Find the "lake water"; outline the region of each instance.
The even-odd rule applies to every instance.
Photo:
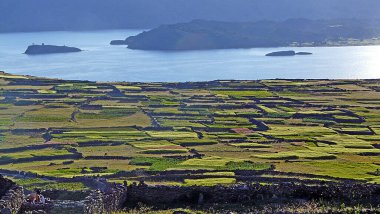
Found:
[[[282,78],[335,78],[344,79],[367,78],[380,78],[380,46],[356,47],[329,47],[307,48],[264,48],[176,52],[172,51],[149,51],[131,50],[123,46],[110,46],[109,42],[114,39],[123,39],[128,36],[138,34],[142,30],[114,30],[110,31],[68,32],[51,32],[17,33],[0,34],[0,70],[15,74],[27,74],[36,76],[99,81],[203,81],[221,79],[244,79],[248,80]],[[77,53],[30,56],[22,54],[31,43],[75,46],[85,51]],[[290,50],[314,52],[312,56],[278,57],[265,57],[265,54],[273,51]]]

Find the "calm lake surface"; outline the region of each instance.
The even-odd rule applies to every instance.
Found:
[[[64,32],[9,33],[0,35],[0,70],[15,74],[25,74],[37,76],[60,78],[74,80],[74,79],[100,81],[203,81],[221,79],[244,79],[248,80],[282,78],[334,78],[345,79],[368,78],[380,78],[380,46],[357,47],[279,48],[267,48],[220,50],[173,52],[128,50],[125,46],[110,46],[109,42],[114,39],[123,39],[129,36],[138,34],[142,30],[114,30],[110,31]],[[85,51],[79,53],[59,54],[32,56],[22,54],[31,43],[75,46]],[[304,51],[313,52],[312,56],[278,57],[264,57],[269,52],[291,49],[297,51]]]

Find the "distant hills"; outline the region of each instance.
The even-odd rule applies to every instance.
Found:
[[[135,28],[144,29],[156,27],[163,24],[171,24],[190,21],[196,19],[236,22],[250,22],[262,20],[268,20],[279,21],[294,18],[321,19],[348,19],[352,18],[363,19],[380,19],[380,1],[376,0],[114,0],[110,1],[92,0],[0,0],[0,32],[33,31],[64,30],[93,30],[102,29]]]
[[[248,22],[227,22],[196,20],[191,22],[169,25],[163,25],[157,28],[142,33],[138,35],[127,38],[126,41],[129,49],[156,50],[189,50],[212,49],[245,48],[262,47],[299,46],[327,46],[350,45],[361,45],[367,43],[371,44],[372,40],[376,37],[380,38],[380,21],[356,20],[347,19],[343,20],[320,20],[316,21],[305,19],[292,19],[279,22],[270,21]]]

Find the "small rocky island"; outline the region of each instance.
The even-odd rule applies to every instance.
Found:
[[[310,52],[297,52],[296,55],[312,55],[312,53]]]
[[[30,55],[48,54],[59,53],[64,53],[79,52],[83,51],[81,49],[73,47],[64,46],[46,45],[44,43],[40,45],[30,45],[25,52],[25,54]]]
[[[272,52],[265,55],[266,56],[288,56],[303,55],[312,55],[312,53],[308,52],[296,52],[292,50],[288,51],[282,51]]]
[[[125,40],[112,40],[110,43],[110,45],[127,45],[127,41]]]

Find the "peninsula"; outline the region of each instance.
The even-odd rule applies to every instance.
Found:
[[[372,45],[380,43],[380,21],[367,22],[363,20],[319,20],[297,19],[290,19],[282,22],[270,21],[248,22],[228,22],[197,20],[191,22],[168,25],[162,25],[158,27],[127,38],[126,41],[129,49],[152,50],[195,50],[218,49],[248,48],[265,47],[290,47],[335,46]]]
[[[112,40],[110,43],[110,45],[127,45],[127,44],[126,40]]]

